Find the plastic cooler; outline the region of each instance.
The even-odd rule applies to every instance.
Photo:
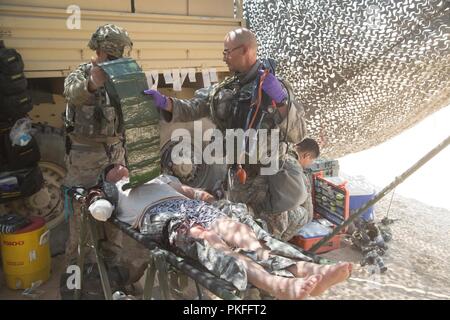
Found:
[[[349,195],[349,205],[350,213],[354,212],[360,208],[369,201],[374,198],[376,193],[374,188],[369,185],[363,183],[358,181],[352,180],[345,180],[340,177],[326,177],[329,181],[335,184],[339,184],[343,183],[347,181],[346,185]],[[374,218],[374,210],[373,205],[361,215],[361,218],[366,221],[372,221]]]
[[[348,187],[350,195],[350,211],[353,212],[360,208],[369,201],[375,197],[375,190],[364,187],[350,183]],[[370,221],[374,220],[374,210],[373,205],[361,215],[361,218],[366,221]]]

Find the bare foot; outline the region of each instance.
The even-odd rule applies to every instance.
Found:
[[[326,266],[322,266],[319,272],[323,277],[321,281],[317,285],[311,292],[311,296],[316,296],[322,294],[325,290],[334,285],[338,283],[346,280],[350,275],[352,268],[352,263],[343,262],[334,265]]]
[[[298,300],[305,299],[315,288],[322,280],[323,277],[320,275],[315,275],[305,278],[285,278],[279,281],[278,289],[275,289],[273,294],[277,299],[284,300]]]

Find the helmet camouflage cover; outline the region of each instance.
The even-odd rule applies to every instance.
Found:
[[[123,56],[125,48],[128,48],[128,51],[132,49],[133,44],[126,30],[122,28],[112,24],[105,24],[107,25],[100,26],[93,34],[88,44],[89,48],[93,50],[100,49],[104,51],[108,54],[117,58],[119,58]]]

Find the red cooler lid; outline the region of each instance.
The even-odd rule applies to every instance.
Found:
[[[31,222],[30,224],[29,224],[25,227],[14,232],[13,234],[18,234],[31,232],[40,228],[46,224],[44,223],[46,223],[44,218],[35,216],[28,217]]]

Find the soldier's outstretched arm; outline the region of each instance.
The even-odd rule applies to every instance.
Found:
[[[196,120],[208,116],[210,112],[208,104],[209,96],[209,88],[204,88],[196,91],[194,98],[190,99],[180,99],[168,97],[155,90],[145,90],[144,93],[153,97],[156,106],[161,110],[163,118],[168,122],[187,122]]]
[[[89,83],[89,64],[81,64],[79,67],[67,76],[64,82],[64,95],[68,102],[77,107],[81,106],[87,101],[91,94],[88,89]]]

